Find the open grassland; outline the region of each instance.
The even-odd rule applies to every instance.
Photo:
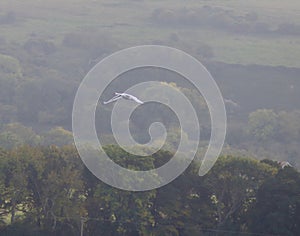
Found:
[[[3,0],[0,4],[0,14],[4,15],[8,12],[14,12],[17,21],[12,24],[0,24],[0,37],[9,43],[22,44],[32,36],[49,40],[59,43],[66,33],[83,31],[88,33],[98,31],[111,36],[117,41],[120,48],[142,44],[161,43],[183,49],[193,54],[200,44],[204,43],[212,47],[215,55],[212,59],[231,63],[252,64],[279,65],[294,67],[300,67],[300,42],[299,35],[282,35],[278,36],[254,35],[242,35],[215,29],[197,27],[169,26],[163,26],[150,22],[151,15],[155,9],[168,9],[172,10],[186,7],[188,9],[200,7],[207,5],[214,7],[220,7],[234,11],[238,13],[256,12],[260,19],[272,26],[278,24],[287,22],[296,24],[300,24],[300,2],[296,0],[290,0],[283,2],[278,0],[248,1],[237,2],[232,0],[198,1],[194,0],[185,2],[177,0],[145,1],[73,0],[47,0],[43,1],[33,0]],[[174,43],[169,40],[171,34],[177,34],[178,40]]]

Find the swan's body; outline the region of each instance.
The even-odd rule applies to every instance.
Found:
[[[116,101],[122,98],[127,100],[131,100],[136,102],[140,104],[141,104],[145,103],[143,102],[136,97],[132,95],[125,93],[115,93],[115,96],[109,100],[105,102],[104,103],[104,104],[108,104]]]

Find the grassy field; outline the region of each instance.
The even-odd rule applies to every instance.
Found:
[[[75,0],[66,0],[62,1],[54,0],[28,0],[24,1],[18,0],[3,0],[0,4],[0,16],[13,11],[16,18],[16,23],[8,25],[4,24],[0,25],[0,36],[10,43],[22,44],[33,34],[45,39],[60,42],[66,33],[80,31],[98,31],[112,36],[119,44],[120,48],[137,45],[158,42],[177,47],[192,53],[196,50],[199,44],[205,43],[214,49],[214,60],[231,63],[252,64],[279,65],[294,67],[300,67],[300,39],[296,36],[278,36],[274,37],[231,34],[224,31],[213,29],[203,29],[195,27],[184,28],[175,26],[171,27],[162,27],[149,21],[150,16],[154,9],[161,8],[166,9],[195,8],[207,5],[214,7],[220,7],[242,13],[255,11],[259,15],[259,19],[263,20],[271,25],[287,22],[300,24],[300,2],[296,0],[290,0],[283,2],[278,0],[248,1],[220,0],[210,1],[198,1],[194,0],[185,2],[179,0],[143,1]],[[177,43],[171,44],[168,39],[172,33],[176,33],[179,39]]]

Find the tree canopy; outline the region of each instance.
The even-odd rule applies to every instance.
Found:
[[[51,235],[78,235],[83,224],[84,235],[207,235],[211,232],[252,233],[265,233],[282,235],[295,235],[299,234],[300,201],[299,197],[300,175],[292,166],[283,168],[274,161],[259,161],[249,157],[229,156],[221,156],[215,165],[207,175],[203,177],[197,176],[199,163],[193,162],[183,174],[171,183],[159,189],[136,193],[116,189],[105,184],[96,178],[82,163],[75,148],[71,146],[57,147],[58,146],[38,147],[22,146],[6,150],[0,149],[0,220],[0,230],[7,235],[32,235],[36,234]],[[151,167],[159,166],[171,157],[172,153],[165,151],[160,151],[141,162],[138,157],[130,155],[118,147],[110,145],[105,148],[109,156],[119,164],[127,167],[134,166],[144,169]]]

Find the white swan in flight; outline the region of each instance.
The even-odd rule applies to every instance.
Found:
[[[224,99],[225,106],[226,105],[230,105],[228,106],[237,107],[235,108],[239,107],[239,104],[230,99]]]
[[[115,96],[109,100],[103,103],[105,104],[105,105],[116,101],[122,98],[127,100],[131,100],[136,102],[140,104],[141,104],[145,103],[143,102],[136,97],[132,95],[125,93],[115,93]]]

